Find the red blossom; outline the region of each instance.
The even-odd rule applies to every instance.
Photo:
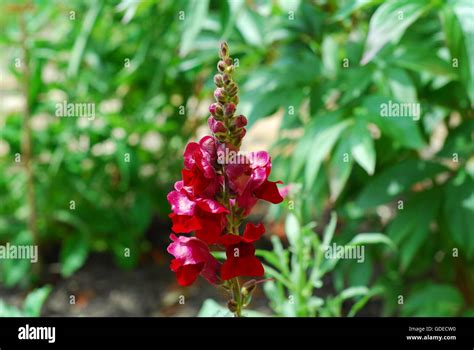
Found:
[[[265,231],[264,225],[260,224],[256,226],[250,223],[246,227],[243,236],[228,234],[224,235],[219,239],[219,243],[226,246],[226,255],[227,259],[222,266],[221,271],[221,279],[226,280],[239,276],[248,276],[259,277],[264,275],[264,268],[260,261],[255,255],[255,249],[252,243],[259,239]]]
[[[168,246],[167,251],[175,257],[172,261],[170,267],[172,271],[176,273],[178,283],[183,286],[187,286],[193,283],[196,279],[198,275],[202,276],[212,284],[218,283],[219,277],[219,270],[221,265],[211,254],[207,244],[195,237],[189,237],[170,235],[170,239],[174,242]]]

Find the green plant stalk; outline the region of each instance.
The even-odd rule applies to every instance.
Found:
[[[233,297],[237,304],[237,307],[235,312],[234,313],[235,317],[242,317],[243,303],[243,298],[241,292],[240,284],[239,279],[240,278],[236,277],[232,279],[232,291]]]
[[[231,234],[239,235],[238,225],[234,226],[234,208],[230,202],[230,195],[228,191],[228,181],[224,165],[222,165],[222,173],[224,174],[223,197],[223,201],[224,205],[228,208],[229,212],[229,216],[227,226],[227,231]],[[234,278],[230,280],[232,299],[238,304],[234,313],[234,317],[242,317],[242,314],[244,298],[243,298],[240,286],[240,282],[238,277],[234,277]]]

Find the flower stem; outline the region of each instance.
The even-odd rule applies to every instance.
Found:
[[[242,317],[243,302],[243,298],[241,292],[240,284],[239,279],[240,278],[236,277],[232,279],[232,289],[233,299],[236,301],[237,305],[236,311],[234,312],[234,316],[237,317]]]

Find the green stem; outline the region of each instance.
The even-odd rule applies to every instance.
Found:
[[[232,279],[232,290],[233,298],[236,302],[237,304],[237,308],[235,312],[234,313],[235,317],[242,317],[243,302],[243,298],[241,292],[240,283],[238,277],[236,277]]]

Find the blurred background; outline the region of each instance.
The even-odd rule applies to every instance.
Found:
[[[191,288],[179,288],[169,267],[170,257],[166,251],[170,231],[168,193],[180,175],[184,146],[207,133],[208,107],[212,99],[219,41],[227,40],[238,67],[235,76],[241,90],[238,111],[250,119],[243,150],[268,150],[273,160],[272,180],[283,180],[290,190],[284,204],[257,207],[252,218],[266,222],[267,233],[259,253],[272,280],[259,287],[251,306],[258,314],[292,316],[474,316],[474,117],[474,5],[471,1],[239,0],[0,1],[0,244],[39,246],[40,262],[32,265],[28,260],[0,260],[0,315],[173,316],[225,315],[225,297],[201,280]],[[365,261],[325,259],[322,253],[329,243],[364,245]],[[419,120],[413,116],[382,115],[382,108],[389,103],[413,103],[420,107]],[[94,114],[58,118],[58,107],[70,104],[93,106]]]

